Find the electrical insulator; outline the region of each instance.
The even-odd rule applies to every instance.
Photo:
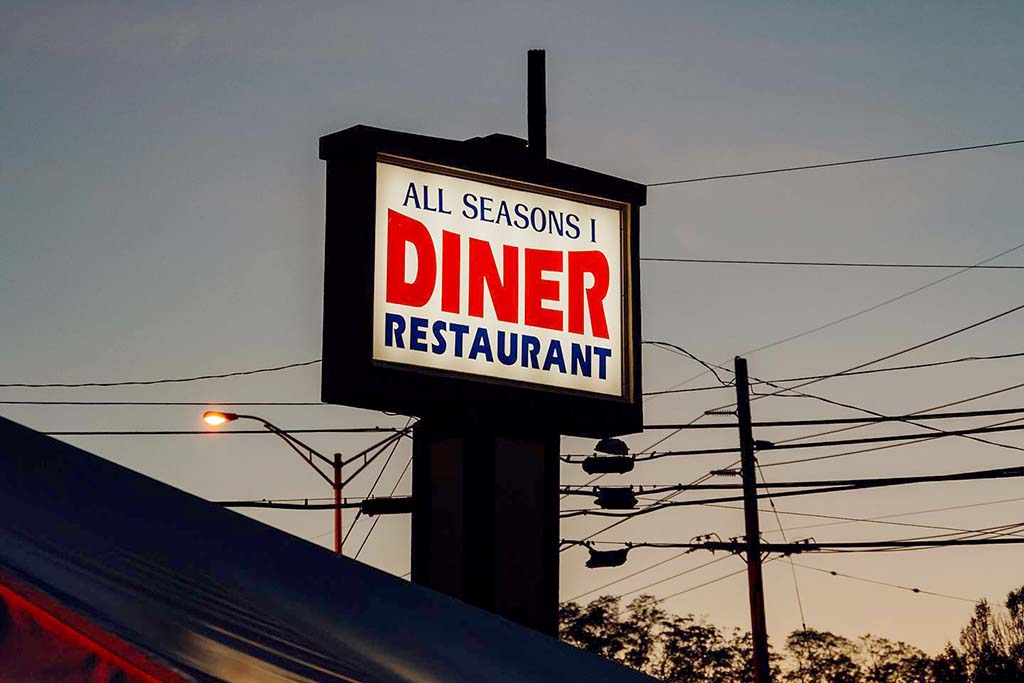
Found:
[[[626,562],[629,548],[623,548],[611,550],[596,550],[593,548],[589,548],[590,557],[586,563],[586,567],[593,569],[593,568],[616,567],[621,566]]]
[[[582,463],[582,467],[585,472],[589,474],[622,474],[630,472],[634,469],[635,464],[633,458],[626,456],[602,456],[592,455],[584,459]]]
[[[407,514],[413,512],[413,498],[409,496],[403,497],[390,497],[368,498],[360,503],[360,511],[364,514],[370,516],[393,514]]]
[[[635,508],[637,504],[637,497],[632,488],[626,487],[600,487],[595,492],[597,505],[603,509],[616,510],[626,510]]]
[[[609,437],[600,440],[595,446],[595,451],[601,453],[609,455],[622,456],[628,455],[628,448],[627,444],[618,438]]]

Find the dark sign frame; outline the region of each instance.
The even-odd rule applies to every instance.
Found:
[[[641,431],[643,420],[640,356],[641,348],[639,256],[639,210],[646,202],[646,186],[529,154],[524,141],[504,134],[458,141],[358,126],[320,138],[320,158],[327,162],[324,314],[321,399],[325,402],[402,413],[444,422],[471,422],[477,426],[492,425],[506,433],[552,433],[596,437]],[[626,319],[623,329],[625,397],[619,397],[378,361],[373,358],[373,310],[376,165],[382,155],[449,169],[449,174],[490,175],[486,182],[526,183],[542,194],[566,193],[628,206],[622,257],[627,276],[623,280]]]

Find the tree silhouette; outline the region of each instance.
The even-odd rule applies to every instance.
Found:
[[[976,605],[972,617],[960,633],[959,648],[951,644],[933,658],[909,644],[868,634],[855,641],[827,631],[808,628],[793,631],[786,640],[786,649],[779,658],[772,655],[773,680],[791,683],[1024,683],[1024,586],[1008,594],[1004,608],[982,601]],[[738,628],[729,634],[700,616],[667,614],[654,597],[643,595],[622,608],[618,597],[602,596],[585,605],[562,603],[560,610],[560,635],[566,642],[648,674],[667,683],[753,683],[751,636]]]
[[[869,634],[861,638],[860,650],[863,663],[863,680],[867,683],[918,683],[928,680],[931,675],[933,660],[922,651],[905,643],[874,636]]]
[[[792,632],[787,638],[786,645],[792,660],[791,666],[784,674],[784,680],[796,683],[856,683],[860,681],[860,668],[856,662],[857,648],[852,640],[828,632],[807,628]]]
[[[966,663],[961,655],[952,644],[947,643],[946,648],[931,661],[931,683],[968,683],[969,680]]]

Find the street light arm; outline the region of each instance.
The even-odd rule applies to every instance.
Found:
[[[305,450],[308,454],[316,457],[324,463],[328,465],[333,465],[333,461],[319,452],[315,449],[287,432],[280,429],[274,425],[261,418],[256,417],[255,419],[261,422],[267,429],[293,445]]]
[[[319,453],[305,445],[300,441],[291,437],[273,425],[269,423],[264,422],[264,427],[269,431],[279,437],[307,464],[323,479],[333,488],[334,484],[333,479],[318,467],[312,459],[314,455],[324,461],[331,462]],[[307,449],[308,453],[304,453],[302,448]]]
[[[308,464],[323,479],[333,488],[334,484],[333,479],[322,471],[313,461],[313,456],[328,464],[333,466],[333,462],[308,445],[259,416],[244,414],[237,414],[237,419],[249,419],[259,422],[270,432],[280,438]]]
[[[378,442],[348,458],[343,461],[343,465],[346,466],[367,455],[372,451],[382,446],[386,446],[390,444],[395,440],[408,435],[412,431],[413,425],[407,427],[397,431],[393,434],[387,437],[382,441]]]

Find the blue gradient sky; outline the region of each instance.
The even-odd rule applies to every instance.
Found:
[[[458,139],[494,132],[525,135],[525,49],[548,49],[550,156],[643,182],[1021,138],[1024,7],[1017,3],[672,3],[330,3],[4,3],[0,15],[0,381],[79,381],[190,375],[307,360],[320,356],[324,168],[316,156],[319,135],[360,123]],[[977,262],[1020,242],[1024,157],[1017,147],[865,166],[653,189],[643,219],[643,253],[697,257]],[[939,272],[810,270],[650,263],[643,270],[645,338],[671,340],[715,362],[831,320],[939,278]],[[971,272],[855,320],[751,356],[751,373],[774,377],[838,370],[1021,304],[1022,275],[1013,271]],[[240,437],[71,438],[77,444],[206,498],[322,496],[319,481],[271,439]],[[970,604],[891,590],[797,569],[808,625],[855,636],[870,632],[937,650],[968,619]],[[802,558],[804,564],[961,596],[998,598],[1023,582],[1024,549],[998,548]],[[823,383],[818,393],[885,412],[909,412],[1021,381],[1019,360]],[[1019,453],[959,440],[944,440],[819,464],[777,468],[778,479],[940,472],[1020,463]],[[119,390],[0,390],[0,399],[229,400],[317,400],[320,384],[316,368],[238,380]],[[1024,496],[1017,481],[911,487],[781,502],[779,509],[867,516]],[[41,429],[196,428],[200,409],[1,407],[4,415]],[[684,540],[701,533],[738,534],[742,519],[735,511],[686,508],[620,526],[608,539]],[[907,357],[910,362],[1020,350],[1024,317],[1009,318]],[[702,614],[727,627],[747,623],[745,583],[738,576],[666,602],[672,610]],[[396,424],[398,418],[328,406],[305,409],[267,408],[261,414],[287,427]],[[401,575],[408,568],[408,522],[390,517],[381,521],[359,558]],[[563,555],[563,597],[571,597],[659,559],[664,551],[636,551],[622,570],[587,571],[578,549]],[[776,639],[800,624],[789,567],[780,561],[766,568],[769,624]],[[971,528],[1021,520],[1024,502],[900,519],[909,522]],[[660,462],[635,471],[636,483],[685,482],[724,462],[706,458]],[[681,358],[650,349],[645,352],[646,389],[666,388],[700,371]],[[716,401],[706,393],[648,402],[648,420],[688,420]],[[818,541],[919,536],[914,529],[848,524],[809,531]],[[330,513],[279,513],[255,516],[307,538],[331,531]],[[837,410],[794,399],[757,401],[756,418],[836,415]],[[665,596],[740,568],[731,560],[650,589]],[[614,587],[629,591],[704,561],[690,555]],[[735,436],[702,434],[669,441],[672,446],[732,445]],[[311,438],[326,451],[354,452],[370,438]],[[1024,406],[1024,391],[970,404],[979,408]],[[380,480],[388,492],[409,455],[406,444]],[[600,522],[566,522],[563,536],[581,536]],[[349,540],[352,553],[370,526],[361,520]],[[565,452],[582,452],[590,443],[566,439]],[[583,481],[583,472],[567,466],[563,481]],[[638,434],[630,443],[641,449],[656,437]],[[1024,446],[1020,437],[1005,434],[992,439]],[[349,493],[364,494],[372,479],[364,478]]]

